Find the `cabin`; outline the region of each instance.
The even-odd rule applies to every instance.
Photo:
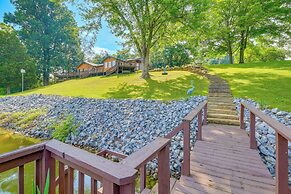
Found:
[[[126,60],[127,63],[133,66],[135,66],[135,70],[137,71],[142,69],[142,63],[143,65],[142,60],[141,58],[137,58],[135,59],[130,59]]]
[[[107,56],[109,57],[104,58],[102,62],[104,67],[105,72],[106,70],[111,68],[115,66],[122,66],[126,64],[126,61],[117,58],[112,56]]]
[[[76,68],[78,72],[103,72],[104,68],[103,64],[96,64],[84,61],[85,62],[83,62]]]

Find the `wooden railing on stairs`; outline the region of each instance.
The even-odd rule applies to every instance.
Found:
[[[274,129],[276,133],[276,194],[284,194],[291,193],[291,189],[288,183],[288,141],[291,141],[291,129],[284,125],[280,123],[276,120],[268,116],[250,104],[242,101],[240,109],[240,128],[245,130],[244,116],[245,108],[249,110],[250,114],[250,119],[249,117],[250,125],[250,149],[257,149],[257,144],[255,135],[256,121],[256,117],[260,118],[264,122]]]
[[[196,136],[197,141],[198,140],[202,140],[202,124],[206,125],[207,123],[207,101],[204,101],[197,107],[193,110],[184,118],[182,123],[175,128],[175,129],[165,136],[165,138],[171,138],[178,134],[181,131],[183,131],[183,158],[182,169],[181,171],[182,175],[189,176],[190,174],[190,122],[196,118],[197,116],[198,118],[198,128]],[[202,111],[204,111],[203,116],[204,114],[204,118],[202,122]]]
[[[24,148],[4,154],[0,155],[0,173],[14,168],[18,168],[18,194],[24,194],[25,190],[24,179],[24,165],[35,160],[35,174],[34,179],[36,186],[40,188],[41,192],[43,193],[48,172],[50,172],[49,181],[50,185],[49,190],[49,194],[61,193],[71,194],[74,193],[74,171],[78,170],[78,194],[84,194],[84,175],[91,177],[91,194],[102,193],[107,194],[135,194],[135,181],[138,175],[138,170],[140,173],[140,192],[148,193],[150,191],[146,187],[146,165],[150,160],[158,158],[158,194],[170,194],[170,164],[169,157],[170,138],[176,135],[179,131],[183,131],[184,141],[184,158],[182,170],[182,175],[190,175],[190,122],[198,115],[198,132],[197,139],[202,139],[202,112],[204,109],[204,124],[206,124],[207,106],[207,101],[202,103],[184,118],[182,123],[164,138],[158,138],[136,152],[128,156],[107,150],[102,151],[96,155],[70,145],[65,144],[56,140],[53,140]],[[112,155],[121,159],[121,162],[114,162],[100,156]],[[56,177],[56,169],[58,169],[59,177]],[[97,187],[97,182],[99,183],[100,187]]]

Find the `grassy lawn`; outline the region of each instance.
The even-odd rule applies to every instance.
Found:
[[[194,80],[195,90],[192,95],[207,95],[208,81],[200,76],[184,71],[169,71],[167,76],[161,74],[161,72],[151,72],[151,79],[144,80],[140,78],[140,73],[118,75],[114,75],[107,77],[93,77],[85,79],[79,79],[71,80],[49,86],[27,91],[24,93],[25,95],[34,94],[47,94],[78,97],[99,98],[116,98],[120,99],[133,98],[154,99],[165,100],[179,99],[187,97],[187,91],[191,86],[191,80]],[[21,94],[19,93],[15,95]]]
[[[219,75],[228,81],[230,85],[233,95],[236,97],[250,98],[255,100],[264,106],[277,107],[282,110],[291,111],[291,61],[282,61],[278,62],[257,63],[247,64],[220,65],[207,66],[211,73]]]

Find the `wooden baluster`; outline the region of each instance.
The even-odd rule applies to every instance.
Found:
[[[146,187],[146,164],[144,164],[140,169],[140,192],[142,192]]]
[[[24,194],[24,165],[20,165],[22,166],[19,166],[18,171],[18,193],[20,194]]]
[[[97,194],[97,180],[96,180],[92,178],[91,179],[91,194]]]
[[[37,192],[37,188],[41,189],[41,179],[42,175],[41,174],[42,170],[40,169],[42,169],[41,165],[42,161],[40,160],[36,160],[35,163],[35,184],[36,188],[35,188]]]
[[[84,194],[84,174],[83,173],[79,171],[78,174],[78,193],[80,194]]]
[[[119,193],[117,189],[117,191],[114,191],[114,193],[125,194],[135,194],[135,182],[133,182],[133,183],[125,185],[120,186],[119,189]],[[105,193],[104,191],[103,193]]]
[[[131,187],[125,186],[119,186],[105,179],[102,180],[103,192],[105,194],[105,193],[108,194],[113,194],[117,193],[122,194],[134,194],[135,192],[135,183],[129,184],[130,186],[131,184]]]
[[[68,193],[69,183],[68,185],[69,181],[68,168],[68,166],[66,166],[65,169],[65,193]]]
[[[61,194],[65,193],[65,168],[63,163],[59,161],[59,193]]]
[[[276,133],[276,194],[281,194],[285,193],[287,194],[289,189],[288,182],[288,140],[287,140],[282,136],[278,133]]]
[[[257,148],[257,144],[255,134],[255,130],[256,120],[255,122],[256,117],[254,113],[250,112],[250,147],[251,149],[255,149]]]
[[[245,108],[243,104],[241,102],[240,107],[240,127],[241,129],[245,129],[244,118],[244,110]]]
[[[198,127],[197,136],[197,140],[202,140],[202,112],[201,110],[198,114]]]
[[[207,102],[204,107],[204,114],[203,125],[207,125]]]
[[[70,167],[68,169],[68,194],[73,194],[74,192],[74,169]]]
[[[55,194],[56,187],[55,182],[55,159],[51,157],[51,153],[49,151],[45,150],[43,151],[42,162],[42,176],[41,191],[43,194],[45,185],[48,172],[49,170],[50,172],[50,177],[49,175],[50,183],[49,190],[49,194]]]
[[[170,145],[167,145],[166,147],[161,150],[158,154],[158,193],[161,194],[169,194],[170,192],[170,172],[169,149]]]
[[[190,121],[183,121],[183,154],[182,172],[183,175],[188,176],[190,175]]]

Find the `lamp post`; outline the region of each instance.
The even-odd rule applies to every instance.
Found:
[[[22,93],[24,90],[24,74],[27,72],[23,69],[20,70],[20,71],[22,75]]]

